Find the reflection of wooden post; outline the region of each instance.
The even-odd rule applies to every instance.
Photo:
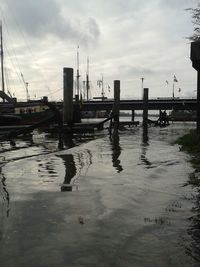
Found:
[[[63,71],[63,122],[65,123],[69,123],[73,122],[73,69],[71,68],[64,68]]]
[[[135,118],[135,110],[132,110],[132,122],[134,122]]]
[[[119,80],[115,80],[114,83],[114,105],[113,109],[114,119],[114,123],[115,127],[114,125],[115,129],[117,127],[118,129],[119,125],[119,118],[120,102],[120,82]]]
[[[148,88],[144,88],[143,101],[143,124],[144,126],[147,125],[148,119],[148,90],[149,90]]]

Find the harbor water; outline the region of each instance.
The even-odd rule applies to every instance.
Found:
[[[200,241],[198,213],[198,189],[188,184],[188,180],[195,171],[190,163],[190,156],[180,150],[179,146],[173,143],[176,139],[196,126],[192,123],[175,123],[166,128],[152,127],[148,128],[148,138],[144,138],[142,127],[132,127],[120,130],[118,136],[109,136],[107,128],[93,135],[65,137],[63,149],[58,149],[58,139],[49,135],[35,133],[32,138],[24,138],[18,139],[11,145],[8,141],[0,144],[0,266],[5,267],[102,267],[157,267],[200,266]]]

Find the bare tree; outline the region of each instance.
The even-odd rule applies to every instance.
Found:
[[[200,41],[200,4],[199,2],[196,8],[189,8],[185,10],[192,12],[191,13],[192,22],[194,26],[194,32],[192,36],[191,36],[187,38],[193,41]]]

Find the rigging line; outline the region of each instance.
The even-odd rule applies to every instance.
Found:
[[[6,83],[7,92],[10,91],[11,91],[10,82],[8,76],[8,70],[7,70],[3,73],[5,73],[5,77]]]
[[[14,12],[13,12],[11,7],[7,2],[4,2],[4,4],[6,3],[7,6],[9,10],[17,28],[18,32],[22,37],[22,39],[23,39],[28,51],[29,51],[30,55],[32,58],[34,62],[34,64],[40,68],[40,67],[36,60],[34,53],[32,51],[30,46],[26,40],[25,36],[22,30],[21,30],[16,18]],[[45,83],[46,89],[47,87],[50,91],[51,90],[49,86],[48,85],[47,80],[42,72],[40,72],[41,76],[42,74],[43,80]],[[2,9],[0,6],[0,10],[2,11]]]
[[[0,6],[0,12],[1,10],[3,21],[4,26],[5,24],[6,33],[7,31],[7,35],[10,39],[12,44],[13,42],[14,44],[14,42],[10,35],[6,21],[3,14],[2,8]],[[20,71],[21,72],[19,63],[16,55],[14,49],[12,49],[12,51],[14,55],[16,62],[17,65]],[[9,58],[12,58],[9,53],[8,51],[8,47],[7,49],[6,44],[3,45],[5,46],[7,51],[6,50],[7,54],[11,57]],[[13,67],[15,68],[16,71],[17,69],[14,65],[13,63]],[[19,80],[21,80],[20,78]]]
[[[5,52],[8,56],[8,60],[9,59],[11,64],[14,69],[16,74],[17,74],[18,78],[19,81],[22,82],[20,75],[19,75],[17,67],[16,68],[15,63],[12,56],[11,56],[9,51],[6,45],[7,44],[4,44]],[[5,23],[5,27],[7,31],[8,37],[9,35],[9,33],[6,22]],[[7,79],[6,83],[7,81],[7,90],[8,88],[8,82],[9,80],[7,75]],[[4,72],[6,76],[7,74],[6,69],[5,68]],[[20,69],[20,67],[18,63],[17,64],[19,69]],[[15,55],[16,61],[17,62],[17,59]],[[4,19],[3,20],[4,22]],[[13,44],[13,41],[12,42]]]
[[[10,54],[10,53],[7,48],[7,46],[5,49],[11,64],[15,71],[14,73],[16,73],[16,76],[17,74],[19,81],[23,84],[24,88],[25,86],[22,80],[21,75],[20,68],[19,71],[16,67],[11,55]]]
[[[62,90],[63,89],[59,89],[55,91],[48,94],[47,95],[47,96],[57,93],[57,92]]]
[[[7,47],[6,48],[6,53],[8,56],[8,58],[11,64],[15,71],[14,72],[18,77],[19,82],[25,87],[25,86],[22,80],[21,75],[22,72],[21,71],[20,66],[17,61],[16,55],[14,55],[15,59],[15,60],[14,62],[13,58],[10,53]],[[17,63],[17,67],[16,65]]]

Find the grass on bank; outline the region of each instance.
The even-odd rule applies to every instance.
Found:
[[[200,167],[200,137],[196,132],[195,130],[191,130],[190,133],[183,136],[179,138],[179,139],[175,142],[181,146],[181,150],[187,151],[187,152],[193,156],[192,162],[194,163],[196,162],[199,166]],[[194,159],[194,162],[193,161]]]
[[[181,146],[181,150],[188,152],[192,157],[191,162],[195,168],[195,172],[190,175],[189,178],[188,184],[192,184],[191,185],[200,187],[200,182],[199,175],[196,174],[199,172],[200,172],[200,137],[196,132],[195,130],[191,130],[190,133],[183,136],[179,138],[179,139],[175,142]]]
[[[195,130],[191,130],[189,133],[179,138],[176,142],[177,144],[181,145],[182,149],[192,154],[200,153],[200,137]]]

